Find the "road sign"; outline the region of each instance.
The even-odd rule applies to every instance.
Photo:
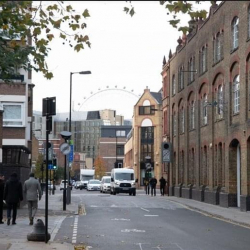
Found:
[[[70,145],[70,149],[69,158],[69,162],[73,162],[74,156],[74,145]]]
[[[172,160],[172,155],[171,157],[172,150],[172,146],[170,142],[163,142],[162,145],[162,162],[171,162]]]
[[[69,154],[71,150],[70,145],[69,144],[65,142],[66,143],[62,143],[60,146],[60,151],[65,155]]]
[[[48,164],[48,170],[53,170],[53,164]]]

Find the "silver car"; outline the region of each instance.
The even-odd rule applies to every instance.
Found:
[[[103,193],[111,191],[110,190],[110,188],[111,176],[103,176],[101,182],[100,190],[101,194],[103,191]]]

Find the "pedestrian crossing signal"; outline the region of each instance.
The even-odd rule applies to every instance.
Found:
[[[53,170],[57,170],[58,169],[57,164],[57,159],[55,157],[53,160]]]

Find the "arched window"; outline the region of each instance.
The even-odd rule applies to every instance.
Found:
[[[250,38],[250,4],[248,7],[248,38]]]
[[[221,116],[222,118],[223,114],[223,101],[224,103],[223,98],[223,87],[221,84],[218,88],[217,101],[217,114]]]
[[[179,118],[180,124],[180,132],[181,134],[184,133],[184,107],[182,107],[180,111],[180,120]]]
[[[189,60],[188,65],[188,69],[189,73],[188,78],[188,83],[192,83],[194,81],[195,65],[195,57],[191,57]]]
[[[202,116],[203,120],[203,125],[206,125],[208,121],[207,112],[207,94],[204,94],[203,98],[202,107],[203,112]]]
[[[195,128],[195,111],[194,102],[193,100],[190,104],[189,120],[189,127],[190,125],[189,129],[191,130]]]
[[[172,78],[172,95],[175,95],[176,93],[176,82],[175,75],[173,75]]]
[[[237,17],[235,17],[232,22],[231,28],[232,30],[232,49],[234,49],[238,48],[238,44],[239,32],[239,18]]]
[[[207,55],[207,50],[205,46],[202,48],[201,64],[202,73],[206,71],[207,67],[206,63],[207,59],[206,61]]]
[[[182,66],[184,65],[180,66],[178,71],[179,75],[179,80],[178,78],[179,86],[179,91],[183,89],[184,87],[184,71],[183,73],[184,69],[184,66]]]
[[[221,59],[221,37],[220,33],[217,33],[216,37],[215,46],[216,54],[215,52],[216,56],[216,62],[220,61]]]
[[[233,108],[234,114],[239,113],[240,109],[240,80],[239,75],[236,75],[233,81],[233,104],[234,102]]]
[[[175,111],[173,114],[173,120],[172,118],[173,123],[172,121],[173,127],[173,136],[176,136],[177,128],[177,119]]]

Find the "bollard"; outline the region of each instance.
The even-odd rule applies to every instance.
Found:
[[[38,219],[34,226],[34,227],[33,231],[29,234],[27,236],[27,240],[30,241],[45,241],[45,226],[42,220],[40,219]],[[50,240],[50,235],[48,232],[47,239],[48,240]]]

